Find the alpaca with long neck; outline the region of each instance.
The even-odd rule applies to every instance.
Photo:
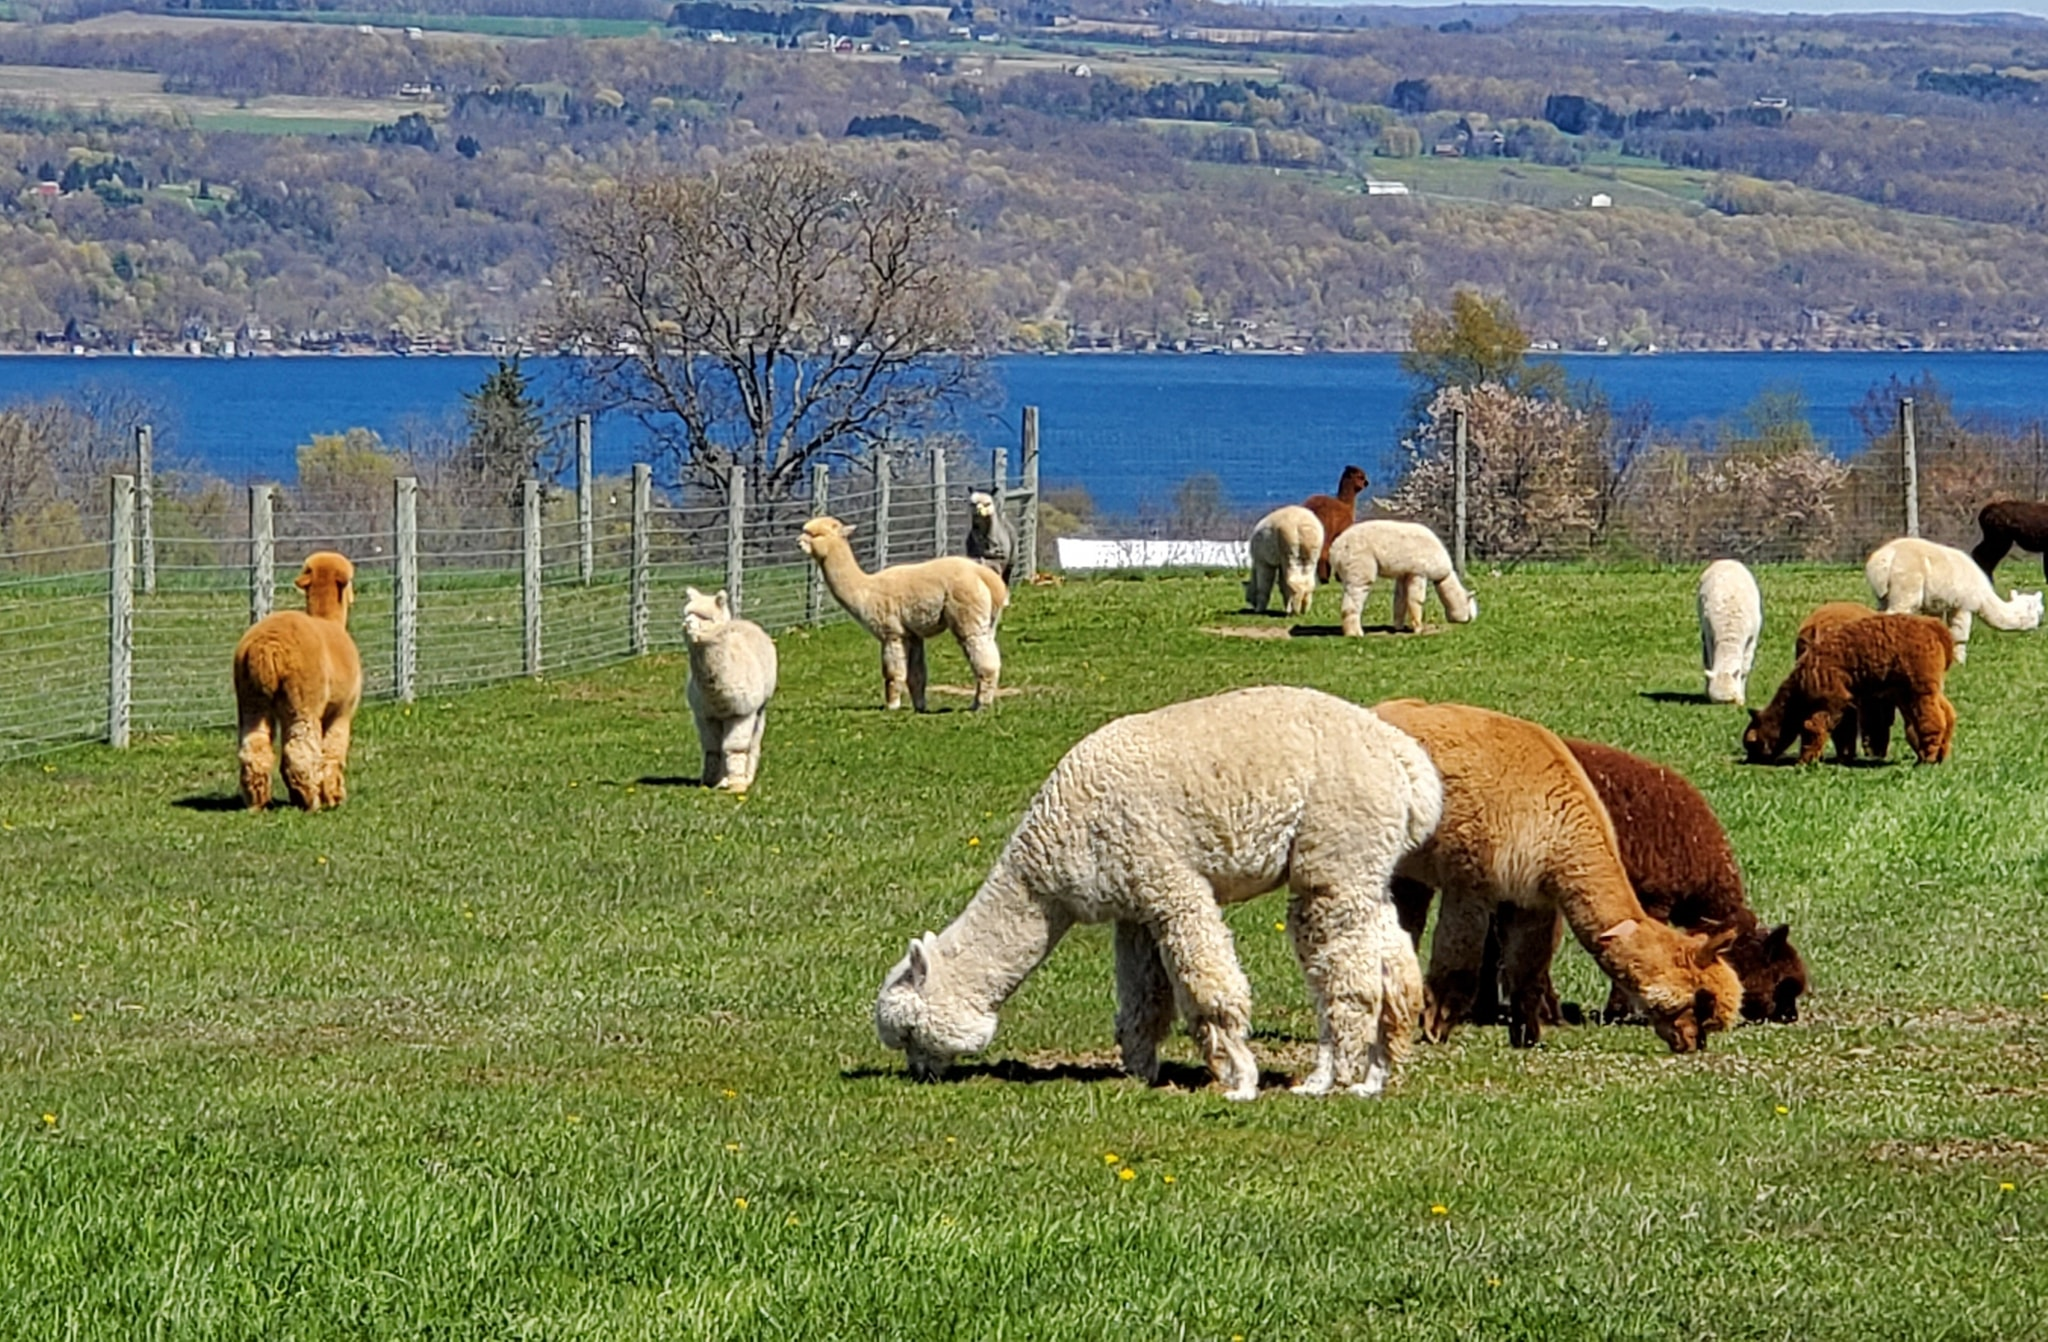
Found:
[[[2043,594],[2012,591],[2009,600],[2001,600],[1978,562],[1961,550],[1916,538],[1900,538],[1876,549],[1866,561],[1866,578],[1880,608],[1887,613],[1924,614],[1945,619],[1954,637],[1956,662],[1966,661],[1973,616],[1979,615],[1996,630],[2021,631],[2038,629],[2043,617]]]
[[[345,772],[351,743],[353,715],[360,702],[362,683],[360,656],[346,625],[354,596],[353,564],[338,552],[322,551],[308,556],[295,582],[306,598],[306,611],[278,611],[257,622],[241,637],[233,653],[232,678],[237,705],[241,796],[251,810],[267,807],[272,797],[271,776],[281,740],[282,771],[288,794],[297,805],[311,812],[341,804],[346,796]]]
[[[1157,1051],[1178,1006],[1225,1095],[1235,1100],[1255,1097],[1259,1072],[1247,1043],[1251,997],[1220,908],[1282,887],[1290,890],[1287,923],[1321,1023],[1316,1068],[1296,1089],[1376,1094],[1402,1057],[1421,998],[1420,971],[1389,894],[1395,864],[1434,830],[1442,804],[1442,785],[1422,748],[1362,708],[1314,690],[1259,686],[1114,720],[1073,746],[1042,786],[974,899],[944,931],[916,938],[885,980],[876,1004],[877,1033],[885,1047],[904,1052],[914,1076],[933,1080],[956,1058],[988,1046],[1003,1004],[1075,923],[1116,923],[1120,1009],[1116,1031],[1127,1071],[1156,1081]]]
[[[1342,632],[1347,636],[1363,635],[1362,614],[1374,582],[1383,575],[1394,580],[1393,627],[1398,631],[1414,631],[1421,627],[1426,587],[1434,585],[1450,624],[1468,623],[1478,616],[1478,602],[1461,583],[1446,548],[1435,534],[1422,524],[1375,519],[1351,526],[1331,549],[1332,572],[1343,589],[1340,612]]]
[[[800,548],[822,571],[825,584],[839,604],[880,642],[886,709],[900,708],[906,687],[916,711],[926,712],[925,639],[949,630],[958,642],[975,676],[974,710],[994,704],[1002,664],[995,632],[1009,592],[1000,575],[981,563],[954,555],[916,563],[888,566],[871,575],[861,570],[848,541],[855,528],[826,515],[808,520],[799,539]]]
[[[1315,514],[1323,529],[1323,541],[1316,568],[1317,583],[1327,583],[1331,577],[1330,546],[1356,519],[1356,501],[1370,483],[1365,471],[1355,465],[1346,465],[1341,472],[1335,496],[1320,494],[1310,496],[1302,505]]]

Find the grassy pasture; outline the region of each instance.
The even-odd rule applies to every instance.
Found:
[[[347,807],[326,815],[234,813],[228,733],[152,736],[124,754],[89,746],[0,769],[0,1273],[14,1336],[577,1337],[2039,1337],[2048,1280],[2048,767],[2038,741],[2048,637],[1982,632],[1950,684],[1961,722],[1946,766],[1754,768],[1738,764],[1739,712],[1684,700],[1700,687],[1690,571],[1480,573],[1481,622],[1416,638],[1229,637],[1283,626],[1239,614],[1233,578],[1077,582],[1021,592],[1005,630],[1007,696],[994,714],[883,715],[873,642],[850,625],[787,633],[761,783],[745,801],[701,791],[677,656],[363,712]],[[914,1086],[872,1037],[872,994],[906,939],[961,908],[1045,771],[1082,734],[1117,714],[1259,681],[1313,684],[1364,701],[1404,693],[1490,704],[1679,764],[1716,803],[1766,916],[1791,920],[1817,985],[1798,1026],[1742,1028],[1697,1058],[1671,1058],[1645,1029],[1573,1028],[1518,1054],[1492,1029],[1422,1050],[1384,1101],[1302,1100],[1274,1088],[1250,1106],[1115,1076],[1108,933],[1076,931],[1011,1002],[990,1054],[945,1085]],[[1232,912],[1271,1086],[1306,1069],[1314,1024],[1270,897]],[[1861,595],[1853,569],[1763,570],[1769,629],[1754,681],[1760,699],[1788,667],[1793,623],[1816,601]],[[1563,996],[1597,1003],[1605,989],[1581,951],[1558,957]],[[965,684],[952,647],[933,650],[934,682]]]
[[[365,134],[374,125],[391,122],[411,112],[439,116],[439,107],[397,99],[364,99],[278,95],[238,101],[229,98],[164,92],[161,75],[143,72],[23,65],[0,66],[0,104],[35,109],[90,111],[103,108],[120,116],[185,116],[202,129],[277,134]]]

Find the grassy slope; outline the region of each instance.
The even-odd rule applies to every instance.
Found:
[[[996,715],[883,716],[871,642],[850,626],[781,638],[784,674],[760,788],[744,802],[665,782],[697,771],[676,659],[363,714],[351,804],[334,815],[224,813],[232,753],[224,733],[147,741],[125,756],[91,747],[0,771],[0,1261],[16,1335],[357,1336],[1305,1336],[2037,1337],[2048,1274],[2048,936],[2042,930],[2048,771],[2036,744],[2048,639],[1984,632],[1950,686],[1962,714],[1954,761],[1940,768],[1754,769],[1735,764],[1738,712],[1646,697],[1699,686],[1689,573],[1525,573],[1481,578],[1482,622],[1428,638],[1276,641],[1215,637],[1237,595],[1227,578],[1092,583],[1023,592],[1005,634],[1011,697]],[[1077,931],[1011,1003],[988,1066],[945,1086],[915,1087],[872,1038],[871,996],[906,935],[941,924],[964,903],[1034,786],[1066,746],[1111,715],[1260,680],[1315,684],[1368,701],[1401,692],[1497,705],[1679,763],[1717,803],[1767,914],[1791,918],[1818,985],[1801,1025],[1742,1029],[1699,1059],[1671,1059],[1645,1030],[1572,1028],[1521,1054],[1490,1030],[1421,1051],[1390,1098],[1374,1104],[1270,1094],[1249,1107],[1113,1077],[1108,936]],[[1270,898],[1234,911],[1267,1066],[1301,1071],[1314,1028]],[[1786,670],[1794,613],[1861,586],[1851,570],[1768,570],[1760,695]],[[1558,965],[1568,999],[1602,992],[1586,956],[1568,947]],[[936,679],[965,680],[955,649],[935,652]]]

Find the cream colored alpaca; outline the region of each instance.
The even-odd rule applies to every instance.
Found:
[[[687,587],[683,621],[690,670],[686,691],[703,752],[703,785],[744,793],[758,774],[767,706],[777,687],[777,653],[773,641],[758,624],[732,616],[724,589],[709,597],[694,587]]]
[[[281,738],[284,781],[294,803],[311,812],[345,801],[345,771],[351,740],[353,714],[360,703],[362,678],[359,653],[347,630],[348,611],[354,600],[353,566],[342,554],[324,551],[309,555],[294,583],[306,596],[308,610],[276,612],[257,622],[240,638],[233,654],[233,683],[238,707],[240,792],[249,809],[266,808],[271,801],[275,743]]]
[[[1421,626],[1426,583],[1435,586],[1450,623],[1466,623],[1478,617],[1478,603],[1460,583],[1445,546],[1430,529],[1419,524],[1386,520],[1372,520],[1353,524],[1331,544],[1330,557],[1332,575],[1343,587],[1341,609],[1342,631],[1346,636],[1363,636],[1362,613],[1373,583],[1382,575],[1395,579],[1393,623],[1396,630],[1413,630]]]
[[[926,712],[926,670],[924,640],[944,630],[952,631],[975,675],[974,710],[994,703],[1002,663],[996,639],[997,624],[1008,601],[1007,587],[997,573],[974,560],[953,556],[884,568],[871,576],[860,569],[847,540],[855,528],[830,517],[816,517],[805,523],[799,546],[822,570],[827,588],[851,616],[881,642],[886,709],[900,708],[906,684],[916,711]]]
[[[1973,614],[1980,614],[1995,629],[2016,631],[2033,630],[2042,623],[2043,593],[2012,591],[2010,601],[2001,600],[1985,574],[1968,552],[1916,538],[1900,538],[1876,549],[1866,562],[1866,577],[1879,606],[1886,613],[1928,614],[1945,619],[1953,635],[1957,662],[1965,661]]]
[[[1442,784],[1423,749],[1364,709],[1315,690],[1263,686],[1238,690],[1116,720],[1083,739],[1057,763],[971,903],[943,932],[917,938],[886,978],[875,1007],[878,1034],[885,1047],[905,1052],[913,1075],[932,1080],[955,1058],[988,1046],[1002,1005],[1075,923],[1115,922],[1120,1003],[1117,1032],[1126,1070],[1153,1081],[1175,1002],[1228,1098],[1254,1099],[1259,1072],[1247,1043],[1251,996],[1219,908],[1286,885],[1291,893],[1287,922],[1321,1022],[1317,1066],[1295,1089],[1318,1094],[1343,1086],[1362,1096],[1378,1093],[1404,1052],[1422,999],[1419,968],[1388,889],[1397,862],[1429,837],[1441,814]]]
[[[1300,617],[1310,609],[1316,583],[1316,568],[1323,546],[1322,524],[1313,512],[1303,506],[1291,505],[1273,510],[1258,521],[1250,536],[1251,577],[1246,586],[1247,603],[1254,612],[1265,613],[1277,577],[1283,593],[1285,614]]]
[[[1699,581],[1696,598],[1703,657],[1706,696],[1710,702],[1744,704],[1748,678],[1763,625],[1762,598],[1754,577],[1744,564],[1732,559],[1721,559],[1709,565]]]

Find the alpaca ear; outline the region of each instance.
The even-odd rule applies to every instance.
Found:
[[[1596,936],[1596,944],[1605,946],[1631,935],[1638,929],[1639,923],[1635,918],[1621,920]]]
[[[1774,956],[1782,954],[1789,947],[1789,924],[1781,923],[1769,932],[1763,944],[1766,953]]]
[[[1711,965],[1732,946],[1737,938],[1739,929],[1732,927],[1726,927],[1712,934],[1694,948],[1693,959],[1696,967],[1705,968]]]
[[[729,597],[726,589],[721,589],[715,593],[713,599],[714,605],[721,615],[729,613]]]
[[[922,992],[930,971],[930,962],[923,938],[914,938],[909,942],[907,971],[902,981],[905,986],[916,992]]]
[[[837,529],[837,534],[843,538],[851,536],[857,529],[854,524],[846,523],[840,523]]]
[[[302,569],[295,579],[293,584],[302,591],[309,589],[312,583],[312,577],[310,570]]]
[[[686,603],[695,603],[703,598],[703,593],[698,589],[693,586],[686,586],[685,592],[686,598]]]

